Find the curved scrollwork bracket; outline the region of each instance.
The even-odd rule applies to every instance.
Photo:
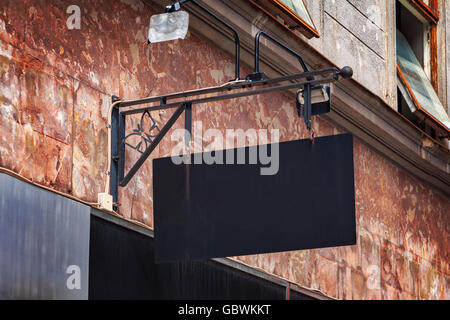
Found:
[[[137,124],[137,128],[133,129],[132,132],[125,136],[123,143],[127,146],[136,151],[142,154],[153,142],[156,137],[160,132],[160,130],[155,119],[151,115],[149,111],[145,111],[142,115],[139,123]],[[147,131],[145,128],[146,123],[145,122],[145,118],[148,118],[150,122],[150,127]],[[139,141],[138,143],[134,145],[128,141],[135,139],[137,139],[134,137],[138,137]]]

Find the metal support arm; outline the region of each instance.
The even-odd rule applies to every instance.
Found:
[[[120,186],[126,186],[131,179],[143,164],[160,142],[167,133],[172,127],[181,115],[186,109],[186,104],[182,103],[178,108],[160,131],[153,141],[142,154],[133,166],[119,183]],[[119,168],[122,169],[124,168]]]
[[[341,70],[334,68],[308,72],[276,78],[257,81],[249,81],[231,83],[226,85],[200,89],[141,99],[121,102],[114,108],[112,126],[113,139],[112,144],[112,156],[113,164],[111,168],[112,178],[110,182],[114,200],[117,201],[118,186],[125,187],[183,113],[186,112],[185,123],[185,128],[190,131],[192,120],[192,106],[196,104],[225,100],[268,93],[278,91],[311,87],[334,82],[338,80],[339,76],[348,77],[351,69],[345,68]],[[141,134],[145,144],[141,142],[135,147],[130,144],[125,140],[134,134],[125,135],[125,121],[126,117],[134,114],[141,114],[141,120],[137,129],[133,130],[137,135]],[[173,115],[160,130],[149,113],[154,111],[177,108]],[[142,154],[126,175],[124,171],[125,147],[127,146]],[[144,115],[152,121],[149,131],[144,129]],[[150,103],[153,105],[142,108],[131,109],[128,107]],[[321,76],[321,79],[307,80],[315,76]],[[151,130],[156,130],[158,134],[151,134]],[[141,150],[142,146],[146,149]],[[169,100],[177,100],[172,102]]]

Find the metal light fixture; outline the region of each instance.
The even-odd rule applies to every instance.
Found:
[[[327,113],[331,111],[331,95],[330,86],[324,85],[311,87],[307,86],[303,89],[297,91],[296,105],[299,118],[304,118],[308,129],[310,128],[310,124],[311,116],[313,116]],[[308,109],[308,105],[310,105],[310,110]]]
[[[296,102],[296,106],[299,118],[303,118],[308,130],[312,130],[312,124],[311,122],[312,116],[329,113],[331,110],[331,90],[329,85],[313,85],[309,84],[304,86],[301,90],[297,91]],[[339,74],[342,78],[347,79],[351,78],[353,75],[353,71],[351,67],[346,66],[340,70]]]
[[[206,13],[227,28],[233,33],[235,44],[235,78],[230,81],[240,80],[240,40],[236,29],[223,20],[208,9],[194,0],[182,0],[166,6],[164,14],[153,15],[150,20],[150,26],[149,30],[148,43],[167,41],[178,39],[182,39],[186,36],[189,24],[189,13],[182,11],[180,11],[183,5],[190,3]]]

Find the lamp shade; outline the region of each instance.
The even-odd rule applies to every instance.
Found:
[[[167,13],[155,15],[151,16],[150,23],[148,38],[149,42],[151,43],[174,40],[179,39],[184,39],[187,33],[189,24],[189,14],[184,11],[177,11],[175,12]]]

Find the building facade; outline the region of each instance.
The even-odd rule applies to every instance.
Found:
[[[449,139],[450,85],[450,4],[440,0],[366,0],[362,1],[344,0],[267,1],[253,0],[204,0],[199,2],[238,30],[241,41],[241,76],[253,71],[254,37],[259,30],[269,33],[302,55],[310,69],[353,66],[354,77],[332,84],[332,111],[328,114],[313,119],[313,127],[317,137],[349,132],[354,135],[355,198],[357,242],[354,246],[232,257],[226,260],[235,268],[246,268],[259,277],[270,277],[314,295],[339,299],[449,299],[450,165]],[[201,10],[187,3],[183,8],[190,14],[189,32],[184,40],[147,44],[149,16],[163,12],[168,0],[78,1],[2,0],[0,7],[0,158],[1,172],[31,182],[95,208],[98,194],[104,192],[108,168],[108,115],[113,95],[128,100],[220,85],[235,78],[233,35]],[[297,116],[294,95],[290,92],[277,92],[258,96],[198,105],[192,109],[193,121],[200,121],[204,129],[213,128],[223,133],[228,129],[279,129],[281,142],[309,138],[302,119]],[[152,161],[148,160],[125,188],[119,188],[117,213],[107,213],[131,227],[153,230]],[[270,78],[302,71],[297,59],[279,47],[262,40],[261,68]],[[167,157],[176,143],[168,135],[157,147],[151,158]],[[151,114],[160,128],[171,117],[171,111],[161,110]],[[129,170],[138,156],[131,152],[124,165]],[[140,118],[132,118],[126,128],[135,127]],[[402,63],[405,52],[417,58]],[[185,124],[180,119],[172,129],[183,128]],[[200,144],[205,148],[212,142],[205,138]],[[25,239],[18,231],[17,239]],[[7,277],[4,268],[0,276]]]

